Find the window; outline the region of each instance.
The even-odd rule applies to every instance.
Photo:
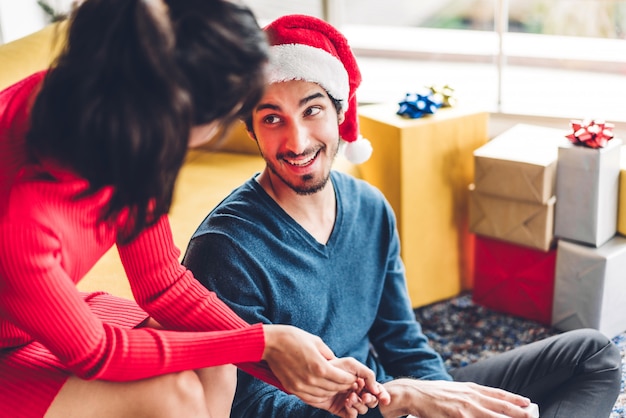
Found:
[[[626,120],[626,0],[385,0],[305,0],[285,2],[281,0],[248,0],[262,23],[286,13],[303,13],[322,17],[341,28],[348,38],[360,62],[364,80],[358,96],[361,102],[398,101],[408,92],[433,84],[448,84],[455,88],[460,101],[474,104],[495,112],[552,117],[578,118],[591,117],[617,122]]]

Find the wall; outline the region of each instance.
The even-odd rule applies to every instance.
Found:
[[[569,131],[569,123],[571,119],[563,118],[558,118],[542,117],[534,115],[523,115],[499,113],[495,112],[490,114],[489,125],[489,138],[492,138],[502,133],[516,124],[521,123],[542,126]],[[622,123],[614,123],[613,135],[617,138],[626,140],[626,126]]]
[[[0,0],[0,44],[9,42],[27,35],[42,28],[48,23],[47,17],[40,6],[38,5],[37,0]],[[65,12],[69,11],[74,0],[45,0],[54,10]]]

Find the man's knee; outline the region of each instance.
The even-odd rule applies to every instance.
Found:
[[[584,368],[586,372],[599,371],[609,371],[613,370],[621,376],[621,354],[617,346],[607,337],[599,331],[592,329],[581,329],[572,331],[561,335],[567,335],[568,339],[567,344],[579,348],[582,356],[580,366]]]

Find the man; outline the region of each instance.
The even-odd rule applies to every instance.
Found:
[[[374,370],[391,397],[391,402],[369,411],[368,416],[396,417],[410,414],[422,417],[531,417],[529,398],[538,403],[543,417],[607,417],[618,395],[621,376],[619,350],[605,337],[594,329],[571,332],[517,349],[448,373],[439,355],[430,346],[417,323],[408,298],[394,213],[380,192],[364,182],[330,169],[342,142],[349,159],[358,163],[368,156],[368,144],[358,136],[355,91],[361,81],[358,66],[344,37],[328,24],[312,17],[295,15],[277,19],[265,29],[272,46],[272,60],[269,70],[270,85],[245,124],[266,162],[266,168],[229,195],[202,223],[191,240],[184,263],[204,285],[213,290],[236,312],[250,322],[292,324],[321,337],[340,356],[352,356]],[[313,408],[241,372],[231,415],[238,417],[329,417],[327,412]]]

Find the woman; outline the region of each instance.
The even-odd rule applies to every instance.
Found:
[[[225,0],[87,0],[71,14],[67,47],[49,71],[35,74],[0,93],[0,344],[0,417],[108,417],[143,416],[228,417],[236,382],[234,364],[252,374],[302,398],[306,402],[346,417],[362,413],[385,397],[370,371],[352,359],[337,359],[320,339],[290,326],[248,325],[202,287],[178,261],[179,250],[174,246],[167,217],[174,185],[188,146],[206,142],[220,126],[246,114],[262,94],[267,48],[265,38],[248,8]],[[117,244],[136,302],[127,301],[104,293],[82,294],[74,286],[113,244]],[[367,394],[356,396],[364,384]]]

